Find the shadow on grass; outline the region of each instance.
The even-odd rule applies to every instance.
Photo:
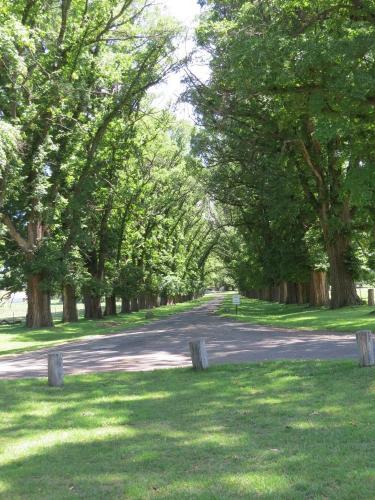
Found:
[[[242,298],[241,304],[238,309],[237,317],[233,311],[229,311],[231,304],[230,298],[226,298],[218,312],[224,316],[250,323],[289,328],[319,330],[330,330],[335,331],[350,332],[361,329],[374,329],[375,325],[375,317],[369,314],[372,310],[368,305],[348,307],[333,310],[326,307],[319,308],[302,305],[293,305],[268,302],[252,299]]]
[[[4,497],[39,498],[69,498],[213,498],[371,498],[374,490],[374,469],[375,451],[368,437],[373,424],[375,382],[373,370],[360,370],[351,362],[275,363],[216,367],[204,373],[196,373],[186,369],[141,373],[111,373],[67,378],[66,386],[61,389],[48,388],[43,381],[26,380],[0,383],[1,423],[1,442],[4,453],[0,461],[0,478]]]
[[[198,299],[170,306],[163,306],[159,308],[153,309],[153,317],[146,320],[145,315],[148,310],[142,310],[138,312],[129,314],[119,314],[115,316],[107,316],[100,320],[88,320],[81,318],[77,323],[63,323],[58,320],[53,328],[48,328],[31,330],[19,325],[0,325],[0,355],[13,354],[34,350],[51,345],[56,345],[65,341],[79,339],[90,336],[118,333],[126,329],[148,324],[158,319],[162,319],[169,316],[190,310],[214,298],[211,294]]]

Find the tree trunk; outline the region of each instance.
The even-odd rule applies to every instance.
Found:
[[[70,284],[64,284],[63,289],[63,313],[62,322],[77,322],[78,318],[77,303],[75,290],[74,286]]]
[[[297,295],[297,303],[300,305],[304,304],[304,293],[303,284],[301,283],[297,283],[296,287]]]
[[[261,296],[262,300],[266,301],[270,301],[271,299],[271,289],[270,287],[266,287],[261,290]]]
[[[147,309],[151,309],[155,307],[155,299],[154,295],[150,294],[147,294],[146,297],[146,307]]]
[[[138,298],[135,298],[131,300],[131,311],[134,312],[138,312],[140,308],[139,309],[139,305]]]
[[[272,295],[271,300],[274,302],[279,302],[280,300],[280,286],[276,285],[272,287]]]
[[[117,314],[116,300],[116,296],[114,295],[110,295],[112,296],[106,296],[105,299],[105,307],[104,316],[112,316]]]
[[[311,306],[321,307],[329,304],[329,290],[326,273],[323,271],[312,271],[311,275],[310,288],[310,298],[309,302]]]
[[[309,304],[310,300],[310,283],[303,283],[303,303],[305,304]]]
[[[139,309],[145,309],[146,307],[146,299],[144,294],[141,294],[139,297],[138,301]]]
[[[43,290],[42,283],[42,277],[39,273],[28,277],[27,288],[27,302],[28,300],[27,308],[26,325],[28,328],[32,328],[53,327],[53,322],[50,304],[50,294],[46,291]]]
[[[354,305],[359,305],[361,302],[356,292],[356,286],[351,272],[348,268],[347,261],[347,253],[350,245],[345,237],[339,235],[327,245],[327,250],[330,266],[331,301],[331,309]]]
[[[287,294],[288,296],[287,283],[284,281],[280,283],[280,303],[287,303]]]
[[[101,296],[85,295],[84,299],[85,313],[85,319],[102,319],[103,315],[101,305]]]
[[[296,304],[298,303],[297,292],[297,287],[296,283],[288,282],[287,283],[287,294],[286,303],[289,304]]]
[[[121,309],[121,313],[131,313],[131,304],[130,299],[129,299],[126,297],[122,297],[121,300],[122,300]]]

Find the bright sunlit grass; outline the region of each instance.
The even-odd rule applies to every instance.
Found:
[[[270,325],[279,327],[290,328],[314,330],[327,330],[347,332],[351,332],[362,329],[375,330],[375,314],[371,314],[374,308],[366,305],[362,306],[349,307],[333,310],[326,308],[319,308],[297,305],[289,305],[269,302],[252,299],[241,298],[241,304],[238,308],[238,316],[235,315],[235,310],[230,296],[226,296],[226,298],[219,310],[219,315],[234,318],[244,322],[263,325]]]
[[[150,322],[156,319],[160,319],[167,316],[189,310],[215,297],[208,294],[196,300],[188,302],[153,309],[154,318],[150,320],[145,319],[145,310],[136,313],[126,314],[120,314],[114,317],[106,317],[102,320],[86,320],[82,319],[76,323],[68,323],[56,322],[54,328],[50,328],[34,330],[29,330],[22,326],[10,326],[0,325],[0,355],[19,353],[60,344],[68,341],[96,335],[102,335],[119,332],[127,328],[137,327]]]
[[[218,366],[200,374],[188,369],[135,373],[113,373],[68,377],[63,389],[49,388],[43,379],[0,382],[0,497],[6,499],[126,498],[135,499],[231,499],[244,498],[301,499],[305,498],[362,499],[372,498],[375,487],[375,450],[371,437],[375,407],[375,373],[373,369],[359,369],[354,362],[276,362],[253,365]]]

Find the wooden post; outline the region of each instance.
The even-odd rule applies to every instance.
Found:
[[[48,353],[48,384],[51,386],[56,386],[58,387],[63,385],[64,381],[63,357],[63,353]]]
[[[199,370],[207,369],[209,365],[208,362],[208,358],[204,339],[197,339],[199,340],[189,342],[189,347],[191,355],[192,363],[194,369]]]
[[[370,306],[374,306],[375,304],[375,302],[374,289],[368,289],[368,305]]]
[[[374,356],[373,339],[371,331],[364,330],[356,332],[356,336],[359,353],[359,360],[360,366],[364,367],[367,366],[371,366],[375,364]]]

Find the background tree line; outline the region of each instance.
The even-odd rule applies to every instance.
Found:
[[[123,312],[193,297],[202,290],[207,259],[218,239],[206,216],[207,206],[205,194],[190,173],[189,130],[166,113],[155,111],[149,101],[149,91],[183,62],[176,60],[175,47],[179,39],[179,28],[169,19],[161,18],[147,2],[127,0],[63,0],[59,1],[25,0],[3,1],[0,7],[0,146],[1,288],[14,291],[26,288],[28,302],[27,327],[52,326],[50,295],[62,293],[64,301],[63,321],[77,321],[77,298],[83,298],[86,318],[102,317],[101,299],[105,297],[105,314],[116,314],[116,298],[121,297]]]
[[[206,85],[191,76],[189,99],[196,106],[200,128],[194,140],[195,148],[204,165],[202,172],[208,190],[221,206],[224,220],[236,230],[228,230],[226,240],[220,248],[240,289],[250,296],[289,302],[309,302],[316,305],[328,304],[328,283],[331,287],[331,306],[335,308],[359,303],[355,283],[360,280],[374,283],[374,228],[373,219],[375,195],[374,159],[375,47],[375,5],[372,1],[344,0],[272,0],[265,2],[237,0],[201,0],[205,10],[197,34],[198,43],[210,54],[211,77]]]

